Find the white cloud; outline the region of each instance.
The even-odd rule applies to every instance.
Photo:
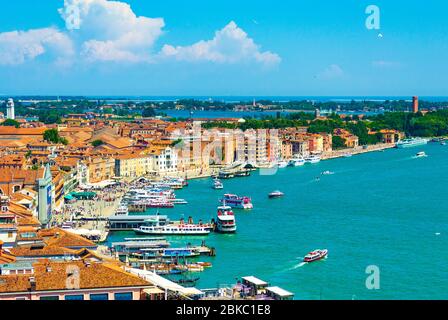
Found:
[[[207,61],[221,63],[234,63],[242,61],[248,61],[252,60],[265,65],[274,65],[279,63],[281,59],[277,54],[267,51],[261,52],[259,46],[240,28],[232,21],[222,29],[216,32],[213,40],[202,40],[190,46],[178,46],[166,45],[162,48],[161,55],[164,57],[168,57],[183,61]]]
[[[66,9],[73,5],[77,6],[79,10],[79,29],[73,31],[73,35],[77,40],[81,42],[81,55],[90,61],[120,61],[135,62],[146,61],[150,59],[151,49],[157,39],[162,35],[165,24],[162,18],[137,17],[131,8],[129,4],[117,1],[97,0],[64,0],[64,8],[59,10],[61,16],[66,22],[69,21],[71,11]]]
[[[372,64],[374,67],[385,68],[400,67],[401,65],[401,63],[393,61],[379,60],[375,61],[373,61]]]
[[[165,23],[163,18],[152,18],[136,15],[129,4],[119,1],[97,0],[64,0],[64,7],[58,10],[60,15],[68,27],[73,22],[74,12],[71,8],[77,8],[78,28],[61,31],[53,27],[23,31],[16,31],[0,33],[0,65],[16,65],[25,63],[45,54],[52,53],[51,58],[58,64],[69,64],[77,61],[98,62],[153,63],[174,60],[222,63],[255,62],[265,66],[277,65],[282,60],[278,55],[269,51],[261,51],[260,46],[232,21],[222,29],[217,31],[213,39],[199,41],[190,46],[181,46],[165,45],[160,52],[154,53],[154,45],[163,33]]]
[[[321,80],[330,80],[340,78],[344,76],[344,72],[342,68],[338,65],[336,64],[332,64],[324,70],[317,75],[317,78]]]
[[[0,33],[0,65],[17,65],[22,64],[46,53],[53,53],[56,57],[56,62],[62,62],[74,54],[74,49],[71,41],[68,36],[54,28],[45,28],[41,29],[34,29],[27,31],[16,31]]]

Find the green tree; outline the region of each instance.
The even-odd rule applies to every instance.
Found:
[[[102,145],[105,143],[101,140],[100,139],[92,141],[92,143],[91,143],[93,147],[97,147]]]
[[[5,121],[0,124],[3,126],[15,126],[13,127],[19,128],[20,124],[18,121],[11,119],[6,119]]]
[[[50,130],[46,130],[43,135],[43,139],[48,142],[55,143],[55,144],[60,143],[61,143],[67,146],[68,142],[65,138],[61,137],[56,129],[48,129]]]
[[[338,149],[342,149],[346,147],[345,142],[347,141],[341,137],[337,136],[333,136],[332,139],[332,147],[334,150]]]
[[[151,107],[147,107],[143,110],[142,115],[144,117],[155,117],[156,115],[156,114],[155,110]]]

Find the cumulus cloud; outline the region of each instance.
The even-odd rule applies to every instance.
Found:
[[[16,31],[0,33],[0,65],[17,65],[22,64],[46,53],[52,53],[56,58],[56,62],[62,62],[70,57],[74,54],[73,44],[68,36],[54,28],[45,28],[41,29],[34,29],[26,31]]]
[[[79,20],[79,28],[73,31],[73,37],[81,41],[81,55],[90,61],[124,61],[133,62],[146,61],[150,59],[151,49],[157,39],[162,35],[165,24],[162,18],[137,17],[128,3],[116,1],[98,0],[64,0],[64,7],[58,11],[67,24],[71,22],[73,11],[69,9],[74,6],[78,8]]]
[[[336,64],[332,64],[324,70],[317,75],[317,78],[321,80],[330,80],[340,78],[344,76],[344,72],[342,68],[338,65]]]
[[[262,52],[257,44],[242,29],[238,27],[236,23],[232,21],[222,29],[216,32],[214,38],[208,41],[203,40],[188,46],[177,46],[167,45],[163,46],[161,53],[162,57],[172,58],[183,61],[207,61],[221,63],[234,63],[247,60],[252,60],[265,65],[274,65],[279,63],[282,59],[276,54],[268,51]]]
[[[64,0],[64,7],[57,10],[66,24],[67,30],[62,31],[53,27],[23,31],[17,31],[0,33],[0,65],[13,65],[22,64],[48,53],[54,53],[54,62],[68,64],[78,61],[99,62],[153,63],[176,60],[187,61],[206,61],[218,63],[233,63],[251,61],[267,66],[276,65],[281,61],[280,56],[269,51],[261,51],[260,46],[232,21],[222,29],[216,32],[213,39],[200,41],[188,46],[165,45],[160,52],[154,52],[154,45],[162,35],[165,23],[163,18],[152,18],[136,15],[129,4],[120,1],[98,0]]]

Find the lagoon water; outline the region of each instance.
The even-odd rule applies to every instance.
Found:
[[[253,275],[295,293],[295,299],[448,299],[448,146],[431,143],[426,146],[407,149],[396,149],[325,161],[318,164],[301,167],[280,169],[275,175],[267,176],[254,172],[251,177],[224,180],[224,190],[211,190],[211,179],[191,180],[189,186],[177,192],[177,197],[187,199],[190,204],[161,212],[176,220],[181,217],[208,220],[215,216],[218,200],[225,192],[252,196],[254,209],[250,211],[235,210],[238,228],[237,233],[232,235],[211,234],[207,237],[167,237],[174,246],[184,245],[188,242],[199,245],[204,238],[207,244],[216,248],[216,257],[200,257],[198,261],[212,261],[213,267],[195,275],[201,278],[195,286],[201,288],[211,288],[223,284],[233,284],[242,276]],[[368,290],[365,284],[367,276],[366,268],[371,265],[378,266],[380,273],[380,290]],[[309,264],[301,263],[302,256],[316,248],[329,248],[328,259]],[[135,236],[131,231],[110,234],[109,242]],[[286,194],[284,198],[269,200],[266,194],[278,188]],[[428,158],[413,158],[417,151],[426,151]],[[335,175],[317,177],[325,170],[334,171]]]

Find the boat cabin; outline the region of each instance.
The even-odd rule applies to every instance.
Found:
[[[275,300],[292,300],[294,296],[294,294],[281,288],[277,286],[273,286],[271,287],[267,287],[266,290],[266,296]]]
[[[247,276],[242,278],[242,286],[250,289],[250,295],[260,295],[264,294],[269,284],[268,283],[253,276]]]

